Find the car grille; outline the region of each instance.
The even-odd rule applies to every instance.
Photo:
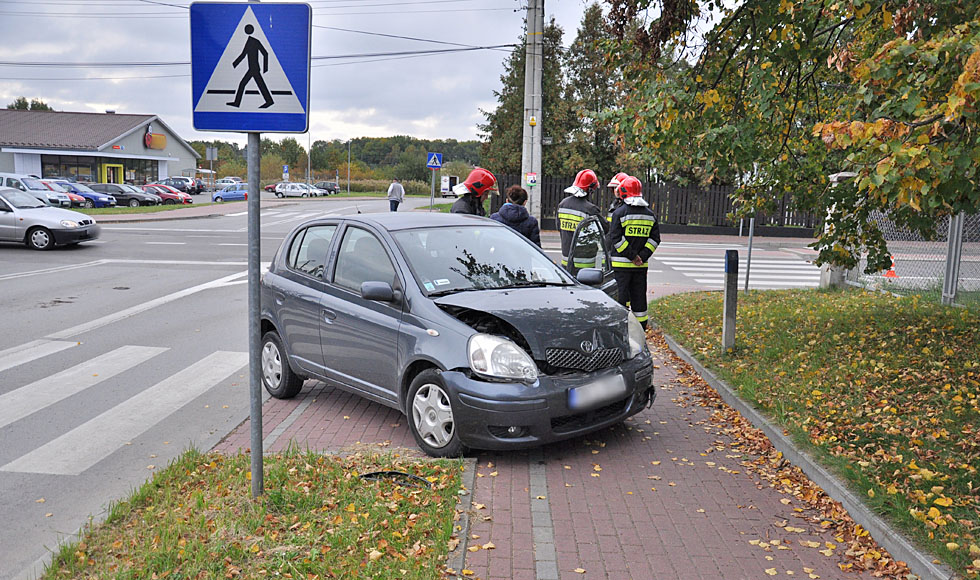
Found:
[[[603,422],[619,415],[625,411],[631,400],[631,397],[624,399],[590,411],[573,415],[552,418],[551,423],[552,431],[557,434],[573,432]]]
[[[82,226],[92,225],[95,222],[91,219],[82,219],[84,220],[79,220],[79,225]]]
[[[572,369],[590,372],[619,365],[623,360],[623,353],[621,349],[610,348],[606,349],[599,349],[589,355],[575,349],[555,348],[547,348],[546,352],[547,362],[551,366],[563,369]]]

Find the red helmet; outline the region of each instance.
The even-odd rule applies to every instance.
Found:
[[[496,184],[496,178],[490,171],[476,166],[471,172],[463,183],[475,196],[480,197],[489,190],[493,189]]]
[[[611,188],[617,188],[622,182],[625,178],[630,177],[627,173],[619,172],[611,179],[607,186]]]
[[[571,187],[565,189],[565,193],[570,193],[578,197],[584,197],[598,189],[599,185],[598,179],[594,171],[590,169],[583,169],[577,175]]]
[[[632,198],[638,198],[642,199],[642,183],[636,178],[628,175],[620,184],[617,188],[617,195],[623,199],[628,200]]]

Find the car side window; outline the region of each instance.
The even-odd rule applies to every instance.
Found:
[[[14,188],[18,189],[22,191],[27,191],[26,187],[22,184],[20,180],[15,178],[7,178],[7,185]]]
[[[325,266],[332,238],[336,231],[337,225],[320,225],[308,227],[302,234],[297,236],[294,240],[287,258],[287,266],[291,268],[314,277],[321,277]]]
[[[346,230],[337,259],[334,275],[334,283],[340,286],[360,293],[361,283],[368,281],[380,281],[395,285],[395,270],[380,241],[371,233],[363,229],[350,227]]]

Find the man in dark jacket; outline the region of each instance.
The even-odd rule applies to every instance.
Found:
[[[521,186],[513,185],[506,192],[507,202],[495,213],[489,217],[510,227],[523,235],[537,245],[541,247],[539,223],[536,218],[530,215],[524,206],[528,198],[528,194]]]
[[[479,167],[475,167],[464,182],[454,186],[453,191],[459,197],[454,203],[451,209],[451,213],[457,213],[486,216],[483,204],[484,194],[496,186],[496,178],[491,172]]]

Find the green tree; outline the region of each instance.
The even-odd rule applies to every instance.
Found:
[[[562,30],[553,20],[544,27],[543,36],[542,115],[537,124],[544,135],[551,137],[553,144],[542,148],[542,173],[546,175],[571,175],[584,163],[572,143],[572,136],[579,124],[574,112],[563,71]],[[515,175],[520,173],[523,144],[524,110],[524,81],[525,59],[524,36],[505,61],[505,69],[501,77],[502,89],[493,92],[499,104],[494,111],[481,111],[487,120],[479,126],[483,140],[482,163],[494,173]]]
[[[873,272],[889,265],[886,245],[870,214],[885,211],[897,222],[929,234],[937,216],[956,211],[976,211],[980,203],[976,163],[979,150],[976,109],[980,88],[979,21],[980,1],[900,0],[851,0],[832,3],[820,1],[752,0],[735,5],[709,0],[610,0],[609,26],[624,33],[609,48],[609,56],[619,69],[627,98],[612,118],[617,136],[632,147],[635,158],[672,175],[688,171],[702,182],[732,182],[738,185],[737,201],[743,214],[772,208],[785,195],[792,193],[796,207],[829,217],[814,246],[820,251],[818,262],[854,266],[861,251],[869,251],[868,269]],[[826,175],[847,169],[860,174],[853,186],[830,188]],[[650,8],[660,16],[633,30],[628,25]],[[671,65],[673,54],[689,58],[692,65],[681,70]],[[706,20],[715,24],[703,33]]]
[[[22,110],[45,111],[52,111],[55,110],[39,99],[32,98],[29,102],[26,97],[21,96],[16,98],[13,102],[7,105],[7,109]]]

